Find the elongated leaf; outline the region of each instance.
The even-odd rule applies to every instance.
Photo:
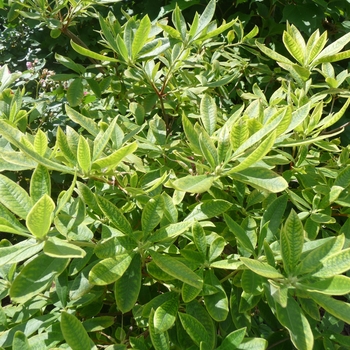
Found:
[[[176,180],[172,182],[172,187],[180,191],[192,193],[202,193],[208,191],[212,185],[216,177],[208,175],[203,175],[193,176],[189,175]]]
[[[317,271],[311,274],[315,277],[326,278],[331,277],[345,272],[350,269],[350,248],[346,249],[331,255],[322,261],[322,266],[316,270]]]
[[[169,300],[160,305],[156,310],[154,316],[154,322],[155,332],[158,333],[162,333],[170,329],[175,322],[178,311],[179,303],[178,297],[173,299]]]
[[[231,147],[230,146],[230,134],[229,129],[226,124],[220,129],[220,130],[218,134],[218,144],[217,149],[218,159],[218,163],[222,163],[226,158],[228,159],[232,151]]]
[[[230,350],[238,347],[242,342],[246,333],[246,327],[239,329],[230,333],[224,338],[222,343],[220,346],[217,350]]]
[[[219,236],[212,241],[209,247],[208,258],[209,262],[211,262],[213,261],[221,255],[225,247],[226,243],[223,237]]]
[[[168,225],[169,226],[163,227],[158,230],[152,235],[149,237],[149,241],[156,243],[154,242],[168,241],[174,239],[180,235],[187,230],[188,230],[191,225],[191,221],[188,221],[184,222],[180,222]]]
[[[200,115],[202,123],[205,129],[209,135],[210,136],[213,134],[216,128],[217,118],[217,109],[215,101],[212,97],[206,94],[205,94],[202,99],[200,105]]]
[[[157,266],[170,275],[196,288],[201,288],[203,282],[195,272],[194,272],[185,265],[176,259],[162,254],[160,254],[154,251],[149,252]]]
[[[48,171],[46,167],[45,167],[40,164],[39,163],[37,167],[34,171],[31,178],[30,187],[30,196],[33,202],[37,202],[42,196],[46,194],[50,197],[51,191],[51,179]]]
[[[89,283],[96,285],[106,285],[114,282],[118,280],[122,276],[129,266],[132,260],[133,256],[132,254],[121,254],[113,258],[108,258],[101,261],[96,264],[91,270],[89,274]]]
[[[100,133],[94,141],[93,146],[93,150],[92,161],[94,161],[99,158],[101,154],[110,140],[111,136],[114,131],[117,120],[117,118],[114,118],[111,123],[108,127],[106,131],[104,133]]]
[[[302,65],[304,64],[304,54],[303,49],[305,49],[305,41],[304,43],[304,47],[301,46],[286,30],[285,32],[284,30],[282,39],[284,44],[286,48],[293,57]]]
[[[244,170],[240,172],[232,174],[231,177],[237,180],[248,184],[254,187],[260,188],[274,193],[282,192],[284,190],[289,186],[286,180],[272,171],[265,168],[258,168],[252,167]]]
[[[126,234],[131,234],[133,231],[129,222],[125,217],[121,211],[120,209],[119,209],[113,204],[110,201],[103,197],[99,196],[96,196],[98,204],[103,212],[107,217],[113,224],[118,229],[122,232]]]
[[[88,142],[84,137],[80,135],[78,146],[77,154],[77,158],[79,166],[82,170],[85,175],[89,174],[91,166],[91,153],[90,148]]]
[[[196,288],[192,286],[185,283],[183,283],[182,290],[181,289],[182,298],[185,303],[188,303],[196,298],[202,290],[202,288]],[[203,279],[203,270],[201,269],[194,272],[201,278],[199,279]]]
[[[69,103],[71,107],[75,107],[79,106],[82,102],[84,95],[84,90],[83,83],[81,78],[77,78],[73,80],[73,82],[69,85],[66,96]]]
[[[148,36],[150,32],[151,28],[151,22],[148,16],[149,15],[147,15],[143,17],[137,30],[136,30],[132,44],[132,59],[136,59],[137,56],[147,41],[148,40]]]
[[[55,208],[55,205],[52,199],[45,193],[35,204],[30,211],[27,216],[26,220],[26,224],[31,233],[36,237],[40,239],[44,238],[48,232],[50,228],[52,220],[52,214]]]
[[[216,293],[208,295],[204,295],[204,299],[206,308],[211,317],[216,321],[220,322],[225,320],[227,317],[229,312],[228,299],[226,293],[221,284],[219,280],[215,275],[213,270],[209,270],[205,272],[204,279],[204,283],[214,288],[218,291]]]
[[[293,62],[289,60],[289,59],[282,55],[281,55],[262,44],[257,41],[255,41],[256,44],[259,49],[265,54],[269,57],[278,62],[287,63],[285,64],[293,65]]]
[[[26,265],[16,277],[11,286],[10,291],[10,296],[14,302],[23,303],[30,299],[44,290],[49,287],[55,276],[60,274],[67,266],[69,262],[69,259],[58,259],[47,256],[43,254],[37,257]]]
[[[7,177],[1,174],[0,175],[0,202],[11,211],[15,214],[23,219],[25,219],[32,206],[32,202],[28,194],[23,188]]]
[[[199,135],[188,118],[184,115],[182,117],[182,125],[187,139],[189,143],[190,148],[194,151],[194,153],[201,155],[202,153],[199,141]]]
[[[335,114],[331,114],[328,116],[322,119],[320,123],[318,124],[316,128],[319,128],[318,132],[325,129],[332,125],[342,118],[347,109],[350,104],[350,98],[347,99],[347,100],[340,110],[336,113]]]
[[[202,31],[206,28],[212,19],[214,15],[216,6],[216,2],[215,0],[211,0],[206,7],[200,16],[198,24],[198,28],[197,26],[194,36],[195,39],[198,35],[200,35]]]
[[[244,270],[242,276],[241,281],[242,287],[245,293],[253,295],[259,295],[261,294],[263,290],[262,283],[265,281],[264,278],[250,270]]]
[[[197,220],[197,221],[204,220],[217,216],[218,216],[230,209],[232,205],[230,202],[220,199],[213,199],[209,200],[206,200],[198,204],[187,217],[186,217],[184,221],[188,221]]]
[[[294,210],[292,210],[286,221],[283,229],[281,233],[281,253],[285,269],[287,273],[292,274],[296,267],[299,262],[303,247],[304,239],[304,231],[303,226],[298,216]]]
[[[350,304],[343,301],[337,300],[329,296],[319,293],[315,292],[311,292],[309,291],[308,293],[314,301],[328,312],[333,315],[337,318],[347,323],[348,325],[350,322]]]
[[[62,56],[56,53],[55,54],[55,59],[60,63],[66,67],[74,71],[79,74],[83,74],[85,71],[85,67],[79,64],[77,64],[71,59],[67,57]]]
[[[162,218],[164,210],[164,205],[163,196],[159,195],[155,197],[150,199],[145,206],[142,213],[141,220],[142,230],[146,233],[151,232],[160,222]]]
[[[99,54],[96,53],[81,46],[77,44],[72,40],[70,42],[73,49],[80,54],[84,56],[92,58],[96,60],[103,61],[114,62],[118,62],[118,60],[117,59],[106,56]]]
[[[133,142],[133,143],[126,145],[114,152],[108,156],[107,157],[101,158],[93,162],[93,165],[92,165],[94,169],[102,169],[106,168],[111,167],[115,168],[123,159],[134,152],[137,148],[138,147],[136,142]]]
[[[44,248],[43,250],[45,254],[52,257],[61,258],[83,258],[86,254],[85,250],[71,243],[69,243],[65,241],[55,237],[50,237],[45,243]]]
[[[93,120],[89,118],[84,116],[67,105],[65,107],[67,115],[71,120],[80,125],[85,129],[93,136],[97,136],[99,132],[99,129],[97,125]]]
[[[157,332],[155,327],[154,324],[154,316],[155,312],[154,309],[152,309],[149,316],[149,330],[152,344],[153,344],[155,350],[170,350],[170,344],[168,334],[167,332],[159,333]]]
[[[281,324],[288,329],[291,339],[293,343],[298,350],[313,350],[314,339],[312,331],[309,323],[304,315],[301,310],[298,304],[292,297],[288,297],[287,304],[285,308],[281,307],[278,302],[274,305],[276,306],[277,317]]]
[[[46,135],[43,131],[39,129],[34,139],[34,149],[40,156],[44,156],[46,152],[48,143],[48,140]]]
[[[135,254],[129,266],[126,270],[124,274],[115,282],[114,288],[114,292],[117,308],[123,313],[130,311],[135,305],[139,296],[141,285],[141,267],[141,258],[140,254]]]
[[[310,37],[307,43],[306,51],[307,51],[308,58],[307,63],[310,64],[314,59],[323,49],[327,41],[327,31],[325,31],[320,37],[319,32],[319,30],[316,30]]]
[[[88,319],[82,323],[84,328],[88,332],[94,332],[102,330],[111,326],[115,323],[115,318],[112,316],[99,316],[101,317],[96,317],[89,319]]]
[[[274,279],[277,278],[284,278],[284,276],[274,268],[271,266],[265,263],[263,263],[257,260],[248,259],[248,258],[241,257],[240,260],[251,270],[261,276]]]
[[[207,253],[207,243],[206,236],[204,230],[201,225],[197,222],[195,222],[192,227],[192,233],[194,241],[195,244],[197,249],[201,254],[204,257],[206,257]]]
[[[332,277],[324,279],[318,280],[312,280],[309,282],[305,281],[298,284],[298,288],[300,288],[309,291],[313,291],[328,295],[344,295],[350,293],[350,278],[346,276],[341,275],[337,275]]]
[[[240,164],[234,167],[228,171],[223,174],[227,175],[241,171],[249,167],[257,162],[263,158],[271,149],[274,144],[276,137],[276,133],[272,132],[254,151],[246,156],[240,163]]]
[[[200,346],[201,342],[208,344],[210,343],[210,340],[205,328],[196,318],[190,315],[182,313],[179,313],[179,317],[183,327],[188,334],[195,343],[196,345]]]
[[[215,169],[218,164],[219,166],[218,159],[218,155],[217,151],[213,142],[209,136],[206,132],[202,132],[199,136],[199,140],[201,151],[206,160],[209,164],[211,168],[211,169]]]
[[[98,349],[93,344],[88,335],[83,325],[80,320],[79,320],[73,315],[63,311],[61,314],[61,318],[60,327],[64,338],[69,346],[74,350],[83,350]]]

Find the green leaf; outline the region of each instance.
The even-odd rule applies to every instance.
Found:
[[[184,232],[191,226],[191,222],[185,221],[187,222],[180,222],[168,225],[169,226],[163,227],[158,230],[147,239],[151,242],[155,242],[168,241],[174,239],[180,235]]]
[[[51,180],[50,175],[47,169],[47,168],[40,164],[38,164],[32,175],[30,183],[30,196],[33,202],[36,202],[45,194],[49,196],[51,195]]]
[[[200,347],[201,342],[208,344],[210,343],[210,339],[207,332],[206,331],[205,327],[194,317],[190,315],[182,313],[178,313],[182,325],[185,330],[198,347],[199,345]]]
[[[323,49],[327,41],[327,31],[325,31],[320,37],[319,32],[319,30],[316,30],[310,37],[307,43],[306,49],[308,58],[307,61],[308,64],[312,63],[312,62],[315,58]]]
[[[65,106],[65,107],[67,115],[71,120],[80,125],[90,133],[91,135],[96,137],[100,131],[97,125],[93,120],[89,118],[84,116],[73,109],[68,105]]]
[[[133,254],[121,254],[113,258],[108,258],[98,262],[91,270],[89,274],[89,283],[96,285],[106,285],[114,282],[121,278],[129,266],[133,258]]]
[[[136,150],[138,146],[136,142],[132,143],[122,147],[108,156],[103,158],[101,158],[93,162],[93,166],[92,164],[93,169],[99,169],[110,168],[114,168],[126,157],[131,154]]]
[[[203,125],[209,136],[212,136],[216,129],[217,117],[217,109],[216,104],[214,98],[213,98],[207,94],[205,94],[201,100],[200,107],[200,117]]]
[[[11,211],[16,215],[23,219],[25,219],[29,212],[32,207],[32,202],[28,194],[23,188],[7,177],[1,174],[0,175],[0,202]]]
[[[112,134],[115,130],[115,126],[118,118],[114,118],[110,124],[105,132],[100,132],[98,136],[96,138],[93,143],[93,148],[92,161],[94,161],[99,158],[101,154],[104,150],[111,138]]]
[[[135,305],[139,296],[140,291],[141,287],[141,281],[142,277],[141,272],[141,258],[140,254],[135,254],[130,264],[124,273],[115,283],[114,288],[114,292],[117,308],[123,313],[130,311]]]
[[[303,247],[304,239],[304,231],[303,226],[296,212],[292,209],[286,221],[281,233],[281,237],[280,241],[282,258],[286,272],[292,275],[296,267],[299,262]]]
[[[83,350],[98,349],[93,344],[88,335],[83,325],[80,320],[79,320],[73,315],[63,311],[61,314],[61,319],[60,326],[63,336],[65,340],[72,350]]]
[[[234,234],[236,238],[239,242],[242,247],[252,254],[254,253],[254,248],[251,241],[243,228],[227,214],[224,214],[224,219],[230,231]]]
[[[242,274],[241,280],[241,284],[243,289],[245,293],[253,295],[258,295],[262,294],[263,290],[262,284],[266,280],[259,275],[250,270],[244,270]]]
[[[74,61],[67,57],[62,56],[56,53],[55,54],[55,59],[60,63],[66,67],[74,71],[79,74],[81,74],[85,73],[85,69],[84,66],[75,63]]]
[[[350,269],[350,248],[349,248],[336,253],[329,256],[322,261],[322,266],[320,267],[314,272],[312,274],[313,277],[326,278],[334,276],[345,272]]]
[[[350,293],[350,278],[346,276],[341,275],[337,275],[332,277],[324,279],[307,281],[298,283],[298,288],[308,291],[315,291],[322,294],[331,295],[344,295]]]
[[[178,297],[173,299],[172,299],[165,302],[159,306],[156,310],[154,314],[154,324],[155,332],[158,333],[163,333],[172,327],[175,322],[178,310],[179,305],[179,301]]]
[[[96,60],[103,61],[114,62],[118,62],[118,60],[117,59],[106,56],[99,54],[96,53],[81,46],[77,44],[72,40],[70,42],[73,49],[78,53],[84,56],[92,58]]]
[[[213,142],[209,136],[204,130],[199,136],[199,142],[202,154],[210,165],[211,169],[215,169],[219,164],[218,163],[218,155],[217,151]]]
[[[162,196],[158,195],[153,198],[150,199],[147,203],[143,209],[141,219],[141,224],[143,232],[148,233],[152,231],[160,222],[162,218],[164,211],[164,201]]]
[[[148,39],[149,34],[151,30],[151,22],[148,16],[149,15],[145,15],[140,22],[139,26],[136,31],[134,37],[132,44],[132,59],[135,60],[138,54],[141,50],[147,41]]]
[[[52,215],[55,208],[55,205],[52,199],[46,194],[45,194],[37,201],[29,212],[26,219],[26,224],[30,232],[37,238],[42,239],[46,236],[49,231],[51,225],[52,219]]]
[[[215,275],[213,270],[205,271],[204,279],[204,283],[210,286],[215,288],[217,292],[213,294],[208,295],[204,295],[204,299],[206,308],[211,317],[216,321],[219,322],[226,320],[229,312],[228,299],[226,294],[219,280]]]
[[[226,243],[223,237],[219,236],[212,241],[209,247],[208,258],[209,262],[211,262],[221,255],[225,247]]]
[[[309,291],[308,293],[315,302],[328,312],[333,315],[337,318],[347,323],[348,325],[350,322],[350,304],[343,301],[337,300],[326,295],[319,293],[315,292],[311,292]]]
[[[82,324],[83,324],[83,326],[87,332],[96,332],[108,328],[114,324],[115,322],[115,317],[111,316],[99,316],[101,317],[96,317],[89,319],[85,320]]]
[[[202,193],[208,191],[212,185],[215,179],[215,177],[214,176],[206,175],[201,175],[193,176],[189,175],[176,180],[171,183],[172,187],[177,190],[185,192],[194,193]]]
[[[44,156],[46,152],[48,144],[48,140],[46,135],[40,128],[34,138],[34,149],[40,156]]]
[[[195,244],[198,251],[204,257],[206,257],[207,253],[207,243],[206,236],[204,230],[201,225],[197,222],[195,222],[192,227],[192,230],[193,240]]]
[[[98,204],[103,212],[115,227],[122,232],[130,235],[133,231],[133,230],[129,222],[125,217],[120,209],[119,209],[113,204],[108,200],[105,198],[100,196],[96,196]]]
[[[220,129],[220,130],[218,134],[218,144],[217,148],[218,162],[219,164],[223,162],[226,158],[230,158],[231,153],[232,151],[230,143],[230,134],[229,129],[226,124]]]
[[[229,350],[237,348],[242,342],[246,333],[246,328],[241,328],[230,333],[224,338],[221,344],[217,349],[218,350]]]
[[[299,45],[301,44],[295,40],[291,34],[284,30],[282,38],[284,45],[290,54],[302,65],[304,64],[304,59],[305,59],[303,50],[305,50],[305,41],[303,45]]]
[[[69,243],[61,239],[54,237],[49,237],[45,242],[45,244],[43,250],[45,254],[52,257],[61,258],[83,258],[86,254],[86,252],[81,248],[71,243]]]
[[[206,29],[208,25],[212,19],[215,13],[216,3],[216,1],[215,0],[211,0],[206,7],[200,16],[198,24],[198,26],[196,29],[195,34],[193,34],[193,36],[194,40],[197,36],[201,35],[201,32],[205,29]]]
[[[66,96],[69,103],[71,107],[75,107],[79,106],[82,102],[84,95],[84,90],[83,83],[81,78],[75,78],[72,83],[68,87]]]
[[[255,43],[260,50],[266,55],[274,60],[278,62],[281,62],[286,64],[293,65],[293,64],[294,63],[284,56],[279,54],[273,50],[269,49],[269,48],[262,44],[257,41],[255,41]]]
[[[293,298],[289,296],[287,300],[287,304],[285,308],[281,307],[279,303],[275,303],[276,309],[277,317],[281,324],[288,329],[291,339],[293,343],[298,350],[312,350],[314,343],[314,339],[312,331],[309,323],[307,319],[302,312],[299,305]]]
[[[218,216],[230,209],[232,205],[232,203],[228,202],[228,201],[220,199],[212,199],[208,200],[205,200],[200,203],[196,206],[194,208],[190,214],[184,219],[184,221],[188,221],[197,220],[197,221],[204,220],[217,216]]]
[[[201,155],[202,153],[199,141],[199,135],[188,118],[184,115],[182,117],[182,124],[184,132],[189,143],[190,148],[196,153],[196,154]]]
[[[17,331],[14,335],[12,345],[12,350],[30,350],[31,348],[29,344],[28,340],[26,336],[23,332],[19,331]]]
[[[254,187],[260,188],[267,191],[275,193],[281,192],[288,188],[288,184],[285,179],[274,172],[268,169],[264,168],[251,167],[244,170],[240,172],[229,175],[233,178],[237,180],[248,184]]]
[[[247,259],[249,258],[240,257],[240,260],[251,270],[259,275],[264,277],[273,279],[280,278],[284,278],[284,276],[274,268],[271,266],[265,263],[263,263],[257,260]]]
[[[152,344],[153,344],[155,350],[170,350],[170,344],[168,334],[167,332],[159,333],[157,332],[155,327],[154,324],[154,316],[155,312],[154,309],[152,309],[149,316],[149,330]]]
[[[170,257],[166,255],[160,254],[154,251],[150,251],[150,256],[151,254],[153,260],[159,268],[160,268],[165,272],[174,277],[196,288],[201,288],[203,282],[195,272],[194,272],[185,265],[175,258]]]
[[[77,154],[77,158],[79,166],[82,170],[85,175],[89,174],[91,167],[91,153],[88,141],[82,136],[80,134],[79,140]]]
[[[182,290],[181,289],[182,298],[185,303],[188,303],[196,298],[202,290],[202,288],[196,288],[192,286],[185,283],[183,283]],[[201,278],[199,279],[203,279],[203,270],[201,269],[194,272]]]
[[[17,303],[24,303],[50,286],[55,276],[60,274],[67,266],[69,262],[69,259],[56,259],[43,254],[38,256],[27,264],[16,277],[11,286],[10,291],[10,295],[13,301]]]

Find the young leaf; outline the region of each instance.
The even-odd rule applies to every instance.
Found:
[[[303,45],[300,45],[300,40],[299,42],[295,40],[295,39],[288,31],[284,31],[283,34],[282,40],[283,40],[284,45],[289,52],[302,66],[304,63],[305,56],[303,50],[305,50],[305,43],[303,39]],[[299,34],[301,37],[300,33]]]
[[[84,174],[85,175],[89,174],[91,167],[91,154],[89,144],[87,140],[81,135],[80,136],[78,146],[77,154],[77,158],[79,166],[82,170]]]
[[[206,28],[212,19],[214,15],[216,6],[216,1],[214,0],[210,0],[210,1],[204,10],[199,19],[198,26],[196,29],[195,33],[193,34],[194,40],[197,36],[201,35],[202,31]]]
[[[205,259],[206,255],[207,257],[207,243],[206,236],[204,230],[201,225],[197,222],[195,222],[192,227],[192,231],[193,239],[197,249]]]
[[[12,345],[12,349],[15,350],[30,350],[31,348],[29,344],[28,340],[26,336],[23,332],[19,331],[17,331],[14,335]]]
[[[93,151],[92,160],[93,162],[98,159],[103,151],[110,140],[112,134],[115,130],[115,126],[118,118],[114,118],[109,126],[105,132],[98,135],[94,141],[93,146]]]
[[[158,253],[154,251],[150,251],[150,256],[151,254],[153,260],[159,268],[160,268],[165,272],[174,277],[196,288],[201,288],[203,282],[198,275],[177,259]]]
[[[47,168],[40,164],[38,164],[32,175],[30,183],[30,196],[32,200],[34,203],[38,201],[42,196],[46,194],[49,196],[51,195],[51,180],[50,175],[47,169]]]
[[[293,274],[294,271],[298,263],[302,252],[304,240],[304,231],[303,226],[298,216],[294,210],[292,210],[286,221],[281,233],[281,243],[280,241],[282,258],[284,265],[285,270],[289,274]]]
[[[202,123],[209,136],[212,136],[216,128],[217,118],[217,109],[215,101],[212,97],[207,94],[205,94],[201,101],[200,106],[200,115]]]
[[[97,349],[90,339],[84,327],[80,321],[73,315],[63,311],[61,314],[61,319],[60,326],[63,336],[67,343],[71,348],[73,350],[95,350]]]
[[[129,266],[133,258],[133,254],[121,254],[113,258],[108,258],[98,262],[91,270],[89,274],[89,283],[96,285],[106,285],[114,282],[121,278]]]
[[[170,350],[170,344],[168,334],[167,332],[159,333],[157,332],[155,327],[154,324],[154,316],[155,312],[154,309],[152,309],[149,316],[149,330],[152,344],[153,344],[155,350]]]
[[[16,215],[23,219],[25,219],[29,212],[32,207],[32,202],[28,194],[23,188],[7,177],[1,174],[0,175],[0,202],[11,211]]]
[[[151,22],[148,16],[149,15],[145,15],[140,22],[139,26],[136,31],[134,37],[132,44],[132,59],[135,60],[138,54],[141,50],[147,41],[151,28]]]
[[[271,266],[265,263],[263,263],[257,260],[248,259],[248,258],[241,257],[240,260],[251,270],[259,275],[264,277],[273,279],[278,278],[284,278],[284,276]]]
[[[201,150],[202,153],[206,160],[209,164],[210,165],[211,169],[215,169],[218,164],[218,155],[217,151],[213,142],[207,133],[203,131],[199,136],[199,142]]]
[[[42,254],[37,257],[26,265],[16,277],[11,286],[10,293],[11,298],[14,302],[21,303],[25,302],[49,287],[55,276],[60,274],[67,266],[69,262],[69,259],[56,259]]]
[[[44,156],[46,152],[48,144],[48,140],[46,135],[40,128],[34,138],[34,149],[40,156]]]
[[[52,220],[52,214],[55,208],[55,205],[52,199],[45,193],[35,204],[29,212],[26,218],[26,224],[30,232],[37,238],[42,239],[46,236],[50,228]]]
[[[121,277],[115,282],[114,287],[114,292],[117,308],[123,313],[130,311],[135,305],[139,296],[141,285],[141,277],[142,279],[141,270],[141,258],[140,254],[135,254],[129,266]]]

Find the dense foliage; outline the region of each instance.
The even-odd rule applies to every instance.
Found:
[[[1,52],[6,52],[0,71],[0,277],[0,349],[136,349],[141,350],[194,349],[322,349],[349,349],[350,296],[350,167],[347,135],[350,75],[348,69],[350,33],[346,33],[350,8],[349,1],[274,2],[240,1],[226,8],[225,1],[170,1],[155,8],[154,2],[29,0],[5,2]],[[18,37],[24,42],[24,52],[16,52]],[[313,12],[308,23],[302,17]],[[333,27],[324,31],[325,21]]]

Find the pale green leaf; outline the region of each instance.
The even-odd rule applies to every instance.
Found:
[[[202,132],[199,136],[199,142],[201,151],[204,157],[207,161],[211,168],[212,169],[214,169],[219,165],[218,160],[218,155],[217,151],[213,142],[209,136],[206,132]]]
[[[273,267],[265,263],[261,262],[257,260],[247,259],[249,258],[240,257],[240,260],[251,270],[259,275],[264,277],[273,279],[284,278],[284,276],[278,271]]]
[[[114,282],[118,280],[122,276],[129,266],[132,260],[133,255],[127,254],[121,254],[113,258],[109,258],[99,261],[91,270],[89,274],[89,283],[96,285],[106,285]]]
[[[162,333],[166,331],[172,327],[175,322],[178,310],[179,305],[179,301],[178,297],[173,299],[169,300],[160,305],[156,310],[154,314],[154,324],[155,332],[158,333]]]
[[[72,40],[70,42],[73,49],[78,53],[84,56],[92,58],[96,60],[103,61],[114,62],[118,62],[118,60],[114,58],[106,56],[99,54],[96,53],[81,46],[77,44]]]
[[[307,291],[313,291],[328,295],[344,295],[350,293],[350,278],[346,276],[341,275],[337,275],[332,277],[324,279],[307,281],[298,283],[298,287]]]
[[[28,340],[26,336],[23,332],[19,331],[17,331],[14,335],[12,345],[12,350],[31,350]]]
[[[170,344],[168,334],[167,332],[159,333],[157,332],[155,327],[154,324],[154,316],[155,312],[154,309],[152,309],[149,316],[149,331],[151,339],[151,341],[155,350],[170,350]]]
[[[34,205],[29,212],[26,218],[26,223],[27,227],[32,234],[39,239],[43,239],[49,231],[51,225],[52,219],[52,214],[55,208],[55,204],[51,198],[45,193]]]
[[[270,49],[257,41],[255,42],[258,48],[266,55],[276,61],[291,65],[294,63],[284,56],[280,54],[279,54],[273,50]]]
[[[171,183],[172,187],[180,191],[194,193],[202,193],[208,191],[212,185],[215,179],[215,177],[214,176],[206,175],[201,175],[193,176],[189,175],[176,180]]]
[[[199,18],[198,25],[195,32],[193,35],[194,39],[195,38],[200,35],[203,30],[205,30],[215,14],[216,2],[215,0],[210,0],[210,1],[202,13]]]
[[[46,152],[48,144],[48,140],[46,134],[40,129],[39,129],[35,136],[34,141],[34,149],[40,156],[44,156]]]
[[[182,313],[178,313],[179,317],[183,327],[188,334],[195,343],[198,347],[199,346],[201,342],[207,343],[208,344],[210,343],[210,339],[207,332],[206,331],[205,327],[194,317],[190,315]]]
[[[205,200],[200,203],[194,207],[192,211],[184,220],[184,221],[188,221],[197,220],[197,221],[204,220],[217,216],[218,216],[230,209],[232,205],[233,204],[229,202],[221,199],[212,199],[208,200]]]
[[[84,95],[84,90],[83,83],[81,78],[77,78],[72,81],[67,90],[67,99],[71,107],[75,107],[79,106],[82,102]]]
[[[302,65],[304,64],[304,54],[303,49],[305,49],[305,42],[303,47],[293,38],[291,34],[284,30],[282,39],[284,44],[284,45],[291,55]]]
[[[187,221],[183,222],[180,222],[168,225],[164,227],[162,227],[153,234],[148,238],[150,242],[154,242],[168,241],[174,239],[180,235],[187,230],[188,230],[192,223],[191,221]]]
[[[158,195],[148,201],[143,209],[141,219],[141,224],[143,232],[148,233],[152,231],[160,222],[163,216],[164,210],[164,201],[162,196]]]
[[[77,154],[77,158],[79,166],[85,175],[89,174],[91,167],[91,153],[88,141],[81,135],[80,134],[79,140]]]
[[[115,130],[115,126],[118,118],[114,118],[108,127],[106,131],[102,133],[100,132],[98,136],[95,139],[93,143],[93,150],[92,161],[94,161],[98,159],[110,140],[112,134]]]
[[[61,239],[54,237],[49,237],[45,242],[43,250],[45,254],[52,257],[61,258],[83,258],[86,254],[85,250],[71,243],[69,243]]]
[[[149,15],[145,15],[140,22],[139,26],[136,31],[133,39],[132,46],[132,59],[134,60],[145,44],[147,42],[148,36],[151,30],[151,22],[148,16]]]
[[[46,194],[50,197],[51,191],[51,180],[50,175],[47,169],[47,168],[40,164],[38,164],[32,175],[30,183],[30,196],[33,202],[37,202],[42,196]]]
[[[210,263],[211,262],[215,260],[215,259],[221,255],[225,247],[226,243],[223,237],[219,236],[212,241],[209,247],[208,258]]]
[[[84,116],[67,105],[65,107],[67,115],[71,120],[80,125],[85,129],[93,136],[97,136],[100,130],[96,123],[90,118]]]
[[[210,136],[213,134],[216,128],[217,118],[217,109],[215,101],[212,97],[206,94],[205,94],[201,100],[200,107],[200,117],[203,125],[205,129],[209,135]]]
[[[197,249],[201,254],[204,257],[206,257],[207,253],[207,243],[206,236],[204,230],[201,225],[197,222],[195,222],[192,227],[192,232],[193,240],[195,244]]]

